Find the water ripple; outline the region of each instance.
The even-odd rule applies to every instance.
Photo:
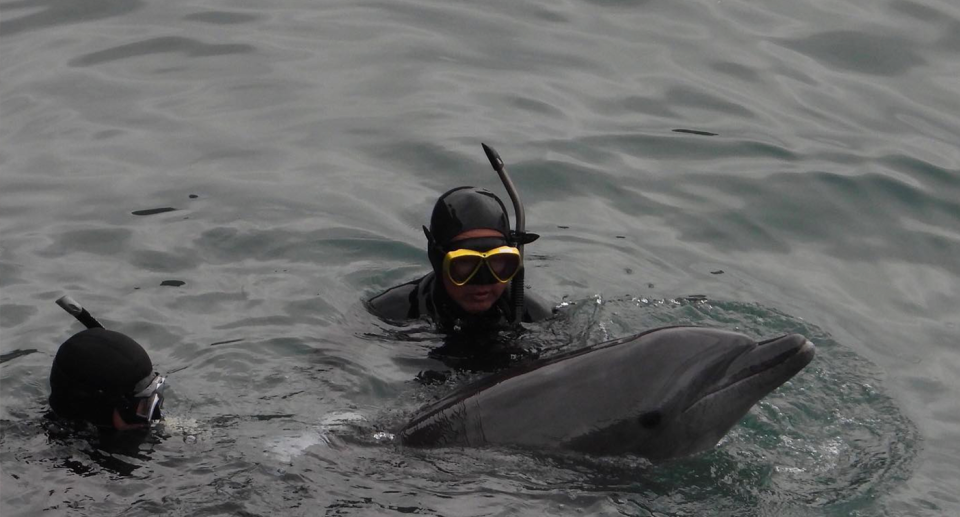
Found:
[[[210,57],[234,54],[252,53],[256,50],[252,45],[244,44],[208,44],[195,39],[180,37],[168,36],[149,39],[75,57],[68,62],[72,66],[94,66],[106,63],[156,54],[176,53],[191,57]]]
[[[31,32],[63,25],[88,22],[125,15],[142,8],[147,3],[140,0],[96,0],[86,1],[82,4],[65,0],[44,0],[36,1],[24,0],[20,1],[4,2],[0,7],[5,13],[0,23],[0,36],[8,38],[23,32]],[[17,17],[10,17],[10,12],[20,9],[37,11]]]

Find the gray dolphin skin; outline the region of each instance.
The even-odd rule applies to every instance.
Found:
[[[657,461],[693,454],[712,448],[744,416],[755,403],[803,369],[815,356],[815,346],[802,335],[792,334],[759,342],[736,332],[696,327],[666,327],[611,341],[534,362],[519,369],[503,372],[461,389],[420,410],[398,434],[406,446],[479,446],[490,445],[540,449],[566,449],[601,455],[634,454]]]

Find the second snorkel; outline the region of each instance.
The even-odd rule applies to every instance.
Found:
[[[516,221],[514,235],[522,261],[524,256],[523,245],[535,241],[539,236],[535,234],[526,234],[525,229],[525,218],[524,209],[518,193],[505,168],[504,163],[497,151],[482,142],[481,144],[493,168],[497,173],[511,199],[514,208]],[[522,320],[524,309],[524,293],[523,289],[524,277],[524,270],[522,267],[512,281],[512,298],[515,306],[514,313],[514,323],[518,323]]]
[[[55,301],[59,306],[72,315],[88,329],[97,328],[104,328],[102,324],[95,318],[83,307],[68,295],[66,295]]]

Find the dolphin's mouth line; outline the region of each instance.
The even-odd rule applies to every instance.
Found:
[[[766,371],[777,365],[784,363],[790,358],[800,353],[801,347],[794,350],[789,350],[768,359],[752,365],[736,373],[736,375],[732,376],[728,382],[720,386],[714,391],[718,391],[732,385],[736,384],[745,379]]]
[[[685,412],[700,403],[704,400],[713,396],[746,380],[787,362],[791,359],[800,355],[812,345],[806,340],[804,343],[794,349],[790,349],[758,363],[752,365],[739,371],[725,382],[717,385],[712,389],[701,397],[694,401],[681,412]],[[760,346],[779,338],[774,338],[757,344]],[[745,352],[745,354],[751,353],[753,350]]]

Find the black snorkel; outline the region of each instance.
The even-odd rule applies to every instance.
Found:
[[[66,295],[56,300],[56,304],[72,315],[88,329],[99,328],[104,328],[104,326],[97,320],[83,307],[68,295]]]
[[[497,173],[511,199],[514,208],[516,223],[513,237],[521,256],[522,261],[524,256],[523,249],[524,244],[532,242],[537,239],[539,235],[525,233],[525,217],[524,208],[518,193],[505,168],[504,163],[497,151],[482,142],[481,144],[493,168]],[[522,266],[512,281],[512,290],[511,294],[515,305],[514,323],[518,323],[522,320],[524,303],[523,283],[524,279],[524,270]]]

